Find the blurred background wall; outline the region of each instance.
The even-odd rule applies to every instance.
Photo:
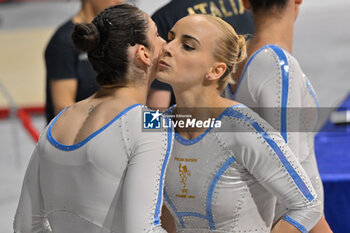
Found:
[[[78,11],[80,2],[76,0],[68,1],[64,0],[58,1],[47,0],[38,1],[28,0],[22,1],[0,0],[6,3],[0,3],[0,81],[6,86],[18,105],[32,105],[43,106],[44,96],[45,74],[43,57],[44,49],[55,28]],[[308,77],[310,78],[318,94],[320,105],[329,107],[337,104],[349,90],[350,84],[349,74],[350,54],[350,33],[348,23],[350,19],[350,0],[305,0],[302,5],[300,14],[296,24],[294,48],[294,53]],[[170,0],[134,0],[126,2],[132,2],[151,15],[155,10]],[[0,93],[0,108],[6,106],[7,102]]]

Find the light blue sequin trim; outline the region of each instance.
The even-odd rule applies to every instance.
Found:
[[[209,127],[206,131],[199,136],[193,139],[185,139],[182,137],[177,133],[175,133],[175,137],[177,141],[184,145],[192,145],[198,142],[208,134],[213,128],[214,127]],[[245,105],[241,104],[236,104],[238,105],[234,105],[227,108],[220,114],[218,118],[215,119],[215,122],[221,119],[224,113],[229,109],[233,107],[246,107]]]
[[[306,84],[308,88],[310,93],[314,99],[315,103],[317,108],[319,108],[319,103],[317,99],[316,94],[313,89],[311,85],[307,79],[305,80],[306,82]]]
[[[207,196],[206,199],[206,215],[194,212],[178,212],[177,208],[175,206],[170,199],[166,192],[165,193],[165,198],[173,210],[176,214],[182,227],[185,228],[183,217],[190,216],[206,219],[208,221],[209,227],[211,230],[215,230],[215,223],[213,218],[212,209],[212,199],[216,184],[217,184],[221,177],[231,164],[235,162],[235,158],[234,157],[230,157],[220,168],[215,175],[208,190]]]
[[[176,214],[179,219],[179,221],[182,227],[185,228],[184,222],[181,215],[180,214],[175,206],[170,199],[166,191],[164,189],[164,196],[166,200],[170,206]]]
[[[206,213],[208,217],[209,225],[209,226],[211,230],[215,230],[215,224],[213,219],[212,208],[212,200],[215,187],[217,183],[226,170],[228,169],[231,164],[235,162],[235,158],[234,157],[230,157],[222,166],[218,171],[215,176],[211,184],[207,194],[206,205]]]
[[[285,215],[281,218],[284,220],[288,222],[294,226],[303,233],[308,233],[307,229],[302,225],[287,215]]]
[[[92,134],[82,141],[76,144],[72,145],[65,145],[60,143],[53,137],[52,132],[52,128],[56,121],[59,117],[67,108],[66,108],[59,113],[52,121],[49,127],[47,134],[48,139],[52,145],[61,150],[66,151],[70,151],[75,150],[83,146],[84,145],[112,124],[126,113],[135,107],[140,105],[142,104],[135,104],[128,107],[122,111],[108,123],[104,126]]]
[[[278,57],[279,58],[279,62],[282,78],[282,90],[281,111],[281,124],[280,128],[281,134],[287,144],[287,106],[288,102],[289,84],[289,67],[287,58],[284,52],[279,46],[273,45],[268,45],[268,47],[272,49]]]
[[[256,55],[257,55],[264,49],[268,47],[268,45],[264,46],[254,53],[249,59],[246,65],[245,66],[243,71],[238,82],[237,87],[235,93],[232,93],[230,88],[229,84],[226,86],[228,95],[230,99],[234,100],[238,89],[239,89],[241,83],[248,68],[251,62],[252,62]]]
[[[170,157],[171,152],[172,140],[173,131],[173,127],[172,126],[167,128],[167,148],[164,160],[162,165],[162,169],[161,171],[159,188],[158,193],[158,200],[156,206],[154,217],[154,225],[156,226],[160,224],[160,217],[163,194],[164,178],[165,171]],[[166,116],[162,116],[165,117],[166,119]]]
[[[248,123],[255,129],[257,133],[259,133],[271,147],[274,151],[282,163],[285,168],[296,184],[305,197],[311,202],[314,198],[310,191],[299,175],[294,169],[291,165],[290,163],[275,141],[269,136],[267,132],[264,131],[258,123],[247,116],[246,116],[232,108],[228,111],[225,111],[225,115],[228,116],[236,118],[244,121]]]

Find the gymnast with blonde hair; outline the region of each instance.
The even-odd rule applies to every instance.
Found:
[[[219,18],[207,15],[194,15],[185,17],[178,21],[168,34],[168,41],[159,60],[156,76],[159,80],[170,84],[174,91],[177,104],[165,112],[176,122],[181,120],[180,116],[187,116],[187,120],[198,122],[189,127],[182,127],[180,123],[176,126],[174,147],[167,171],[164,196],[165,202],[163,221],[164,228],[171,232],[185,233],[222,232],[271,232],[276,233],[307,232],[318,222],[322,214],[322,205],[306,173],[291,150],[285,143],[282,136],[253,111],[238,102],[223,98],[221,94],[237,64],[246,58],[245,38],[237,34],[232,27]],[[273,226],[276,198],[288,209],[281,219]],[[215,124],[205,127],[201,122],[214,118]]]

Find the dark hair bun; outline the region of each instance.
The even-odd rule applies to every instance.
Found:
[[[84,23],[80,24],[76,24],[72,35],[72,39],[76,48],[79,50],[89,52],[95,49],[98,45],[100,41],[100,35],[98,30],[94,24],[88,23]]]

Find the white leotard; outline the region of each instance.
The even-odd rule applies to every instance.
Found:
[[[51,130],[59,114],[44,131],[36,147],[26,172],[21,195],[14,223],[15,232],[27,233],[34,232],[76,233],[108,233],[112,232],[119,233],[165,232],[160,226],[160,214],[163,198],[163,184],[166,168],[171,151],[173,136],[171,127],[157,132],[142,132],[142,105],[133,105],[124,110],[102,128],[78,144],[67,146],[61,144],[54,139]]]
[[[307,173],[315,189],[318,196],[323,204],[323,189],[318,170],[314,150],[314,136],[315,128],[318,118],[318,103],[315,92],[296,59],[289,53],[283,49],[275,45],[266,45],[260,49],[250,57],[245,67],[237,90],[233,96],[227,88],[226,92],[226,96],[246,105],[254,110],[281,134]],[[276,220],[285,213],[285,208],[278,203],[276,210]]]
[[[165,204],[174,217],[178,233],[188,233],[228,232],[233,233],[246,232],[270,232],[273,221],[276,199],[279,198],[288,209],[283,218],[295,226],[302,232],[307,232],[320,220],[322,207],[305,172],[278,132],[274,132],[271,127],[254,112],[246,107],[233,106],[226,109],[217,120],[221,120],[222,124],[221,128],[213,128],[208,130],[195,139],[187,140],[176,134],[173,151],[168,165],[165,188]]]

